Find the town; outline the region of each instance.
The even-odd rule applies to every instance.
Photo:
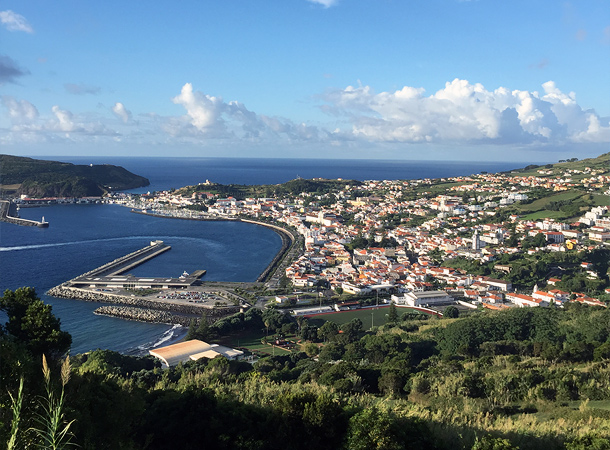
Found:
[[[280,225],[301,236],[304,246],[302,253],[282,269],[281,277],[297,291],[322,285],[337,294],[367,295],[381,294],[398,305],[419,306],[440,306],[458,303],[464,307],[504,308],[561,306],[569,300],[603,307],[610,298],[607,271],[610,234],[608,165],[602,160],[602,164],[574,168],[573,163],[529,167],[508,173],[490,174],[484,173],[461,177],[396,181],[384,180],[357,182],[338,180],[311,180],[317,190],[276,194],[259,197],[224,195],[216,184],[209,181],[180,189],[139,195],[120,193],[112,194],[103,200],[152,214],[192,219],[215,220],[247,219]],[[276,298],[278,303],[295,302],[297,295],[288,292]],[[295,186],[307,180],[293,180]]]

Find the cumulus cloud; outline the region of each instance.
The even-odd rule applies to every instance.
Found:
[[[132,115],[130,111],[126,109],[124,105],[122,103],[118,102],[112,107],[112,112],[125,123],[128,123],[131,119]]]
[[[21,31],[29,33],[33,33],[34,30],[25,18],[19,14],[16,13],[11,10],[4,11],[0,11],[0,23],[5,26],[6,29],[10,31]]]
[[[69,111],[65,110],[61,110],[59,106],[56,105],[52,107],[52,111],[55,116],[57,120],[56,125],[59,130],[67,132],[75,131],[76,127],[73,121],[73,114]]]
[[[36,120],[39,116],[37,108],[31,103],[25,100],[18,100],[11,96],[2,96],[0,100],[3,106],[7,108],[9,116],[12,122],[16,124],[30,122]]]
[[[197,135],[209,138],[231,138],[257,140],[279,136],[293,140],[307,140],[320,139],[325,132],[314,127],[303,124],[295,124],[290,119],[271,117],[260,115],[247,109],[245,105],[236,101],[225,102],[222,98],[208,95],[198,91],[194,91],[191,83],[186,83],[182,88],[180,94],[172,99],[174,103],[183,106],[187,114],[179,120],[175,118],[169,120],[164,124],[164,129],[173,136],[186,135]]]
[[[21,69],[15,61],[9,57],[5,55],[0,55],[0,85],[7,83],[15,83],[17,78],[29,74],[29,71]]]
[[[433,94],[426,97],[423,89],[406,86],[398,91],[375,93],[370,86],[349,86],[345,89],[328,93],[325,97],[326,103],[321,109],[334,115],[346,117],[352,124],[352,135],[374,141],[407,142],[533,142],[552,142],[573,141],[608,142],[608,119],[601,118],[591,111],[584,111],[576,102],[574,93],[565,94],[551,80],[543,85],[544,93],[514,90],[503,87],[490,91],[478,83],[472,84],[466,80],[455,79]]]
[[[0,97],[0,104],[7,110],[11,126],[3,130],[0,134],[0,142],[15,144],[22,143],[34,143],[55,142],[67,140],[75,142],[92,142],[102,137],[115,139],[119,134],[104,124],[104,119],[90,114],[73,114],[70,110],[63,109],[56,105],[51,108],[50,114],[40,115],[36,106],[26,100],[19,99],[6,95]]]
[[[197,92],[193,92],[192,83],[186,83],[182,88],[180,94],[172,99],[173,103],[181,105],[186,109],[191,124],[200,131],[208,131],[219,128],[224,126],[221,117],[225,105],[221,98],[214,97]]]
[[[83,84],[65,83],[64,87],[67,92],[74,95],[84,95],[89,94],[94,95],[98,94],[101,90],[101,88],[96,86],[90,86]]]

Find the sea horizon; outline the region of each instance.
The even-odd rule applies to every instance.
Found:
[[[534,163],[513,161],[477,162],[465,161],[346,159],[288,158],[258,158],[158,156],[145,157],[139,156],[55,156],[48,159],[77,164],[110,164],[123,167],[133,173],[148,178],[151,185],[128,191],[134,193],[142,193],[180,188],[209,181],[221,184],[259,185],[266,184],[280,184],[299,178],[311,179],[315,178],[353,180],[399,180],[464,176],[483,172],[494,173],[519,169]]]

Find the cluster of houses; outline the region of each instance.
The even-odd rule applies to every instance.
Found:
[[[485,263],[496,260],[502,255],[526,251],[531,254],[541,251],[562,251],[587,248],[586,240],[601,244],[610,241],[610,220],[607,206],[592,207],[575,223],[565,223],[548,219],[534,221],[512,216],[508,222],[491,223],[502,207],[528,199],[528,190],[533,187],[542,187],[558,191],[574,188],[607,189],[610,178],[601,171],[588,168],[581,171],[588,177],[577,181],[572,180],[577,171],[571,170],[552,178],[541,168],[538,176],[521,176],[513,174],[483,174],[439,180],[458,184],[444,194],[433,196],[428,192],[414,199],[405,194],[411,187],[432,185],[435,181],[429,179],[398,181],[367,181],[359,185],[346,184],[341,190],[325,194],[304,193],[284,198],[252,198],[240,200],[231,197],[223,198],[209,192],[209,181],[186,198],[168,191],[134,198],[122,197],[115,201],[134,207],[139,207],[174,215],[205,215],[192,210],[177,209],[169,213],[166,205],[186,206],[206,202],[208,216],[233,218],[239,216],[285,223],[304,237],[305,246],[303,254],[285,269],[285,274],[296,288],[313,286],[323,280],[336,290],[357,294],[366,294],[377,291],[391,291],[399,294],[420,293],[433,290],[435,286],[431,279],[461,296],[491,305],[510,303],[520,306],[560,305],[567,300],[565,294],[538,291],[529,296],[512,294],[510,283],[470,275],[436,265],[434,254],[441,254],[442,258],[463,257]],[[543,235],[540,246],[525,249],[511,237],[513,233],[533,237]],[[367,239],[369,248],[348,249],[348,245],[359,239]],[[593,299],[578,294],[576,300],[590,303]],[[417,260],[409,259],[408,254],[416,256]]]

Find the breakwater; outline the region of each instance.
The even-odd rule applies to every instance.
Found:
[[[130,306],[160,311],[169,311],[183,314],[200,316],[205,311],[209,317],[223,317],[237,312],[241,309],[238,307],[232,307],[212,308],[196,304],[182,304],[170,302],[165,302],[146,299],[104,292],[94,292],[83,289],[61,285],[52,288],[46,293],[47,295],[60,298],[73,299],[91,302],[107,303]]]
[[[14,216],[16,213],[15,205],[11,202],[6,200],[0,200],[0,221],[14,224],[24,226],[34,226],[42,228],[45,228],[49,226],[48,222],[44,221],[44,217],[40,222],[21,218]]]
[[[172,324],[188,327],[192,318],[187,316],[174,314],[167,311],[162,311],[146,308],[142,308],[126,306],[103,306],[98,308],[94,312],[94,314],[103,315],[130,320],[134,320],[142,322]]]

